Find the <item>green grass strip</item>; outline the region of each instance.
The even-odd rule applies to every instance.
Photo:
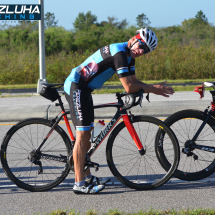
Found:
[[[187,209],[177,210],[173,209],[169,210],[158,210],[152,209],[145,211],[147,210],[143,210],[135,212],[130,213],[121,211],[117,209],[110,209],[108,212],[104,213],[100,213],[95,210],[90,210],[85,213],[76,212],[75,210],[71,209],[70,211],[64,210],[59,209],[45,214],[48,215],[81,215],[79,214],[86,215],[215,215],[215,209],[204,209],[200,208],[198,209]],[[40,213],[36,214],[39,215],[43,215]]]
[[[0,89],[22,89],[33,88],[37,88],[37,84],[23,84],[19,85],[13,84],[15,85],[0,85]],[[167,81],[168,84],[172,84],[177,83],[177,84],[182,83],[202,83],[206,81],[215,81],[215,80],[209,79],[188,79],[186,80],[168,80]],[[122,85],[120,81],[108,81],[103,84],[105,85],[109,85],[113,86]],[[154,84],[162,82],[167,80],[147,80],[149,81],[142,80],[144,81],[141,81],[147,84]]]
[[[114,94],[118,92],[121,93],[126,91],[122,88],[113,89],[109,89],[105,88],[105,89],[94,90],[92,94]],[[175,92],[182,91],[194,91],[195,86],[194,85],[190,86],[191,85],[188,85],[184,86],[171,86],[174,90]],[[213,90],[213,88],[207,88],[204,90]]]
[[[26,84],[18,85],[14,84],[16,85],[0,85],[0,89],[26,89],[37,88],[37,84]]]
[[[149,80],[145,81],[147,80],[143,80],[141,81],[147,84],[154,84],[162,82],[167,81],[167,84],[176,84],[191,83],[202,83],[207,81],[211,82],[215,82],[215,79],[187,79],[183,80]],[[113,86],[117,85],[121,85],[121,82],[119,81],[108,81],[103,84],[105,85],[109,85]]]
[[[118,92],[121,93],[125,92],[124,88],[109,89],[105,88],[103,89],[98,89],[94,90],[92,94],[114,94]],[[172,88],[173,88],[175,92],[182,91],[194,91],[195,86],[191,86],[187,85],[185,86],[172,86]],[[13,93],[13,95],[9,93],[3,94],[2,93],[0,89],[0,98],[5,97],[27,97],[36,96],[34,95],[24,94],[20,95],[22,94],[14,95]],[[214,90],[211,88],[207,88],[204,90]]]

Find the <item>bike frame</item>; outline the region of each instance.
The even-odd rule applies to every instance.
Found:
[[[197,139],[202,130],[208,121],[215,112],[215,91],[210,91],[211,95],[212,93],[212,99],[213,97],[211,104],[211,108],[209,112],[207,107],[203,113],[206,117],[206,118],[199,128],[196,133],[192,139],[189,144],[189,147],[192,149],[197,149],[209,152],[215,153],[215,147],[208,146],[202,145],[198,145],[194,144],[196,139]]]
[[[123,110],[124,103],[121,98],[117,98],[119,102],[115,103],[104,104],[93,106],[94,109],[110,107],[116,107],[117,111],[115,115],[108,124],[101,132],[97,137],[93,143],[87,154],[90,158],[92,155],[107,136],[115,126],[120,119],[122,118],[128,130],[136,145],[138,150],[141,155],[144,154],[145,151],[141,142],[131,122],[130,121],[128,114],[126,110]],[[56,156],[44,154],[40,152],[40,150],[54,130],[55,128],[61,120],[63,118],[64,120],[72,142],[71,142],[73,147],[75,143],[75,138],[73,134],[68,120],[67,115],[70,114],[70,111],[65,111],[60,95],[58,99],[59,103],[54,104],[57,106],[60,106],[62,111],[62,115],[57,119],[52,120],[52,124],[53,124],[51,129],[48,133],[45,138],[36,150],[36,153],[39,154],[42,159],[53,160],[60,162],[68,163],[67,162],[67,157],[65,156]]]

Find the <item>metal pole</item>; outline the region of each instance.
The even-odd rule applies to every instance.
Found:
[[[41,5],[41,20],[39,20],[39,55],[40,75],[40,79],[38,79],[37,89],[37,93],[40,93],[41,90],[43,86],[42,87],[42,83],[47,83],[46,77],[45,64],[45,42],[44,25],[44,0],[39,0],[39,4]]]

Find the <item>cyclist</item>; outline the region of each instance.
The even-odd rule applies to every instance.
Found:
[[[105,178],[98,178],[91,175],[90,170],[83,172],[86,154],[91,146],[90,140],[91,134],[90,132],[93,128],[94,116],[93,103],[91,93],[94,89],[99,88],[116,72],[123,86],[128,93],[134,93],[143,88],[144,93],[152,93],[168,97],[175,92],[172,88],[165,86],[166,82],[164,82],[154,85],[148,85],[138,80],[135,74],[135,58],[139,57],[150,52],[154,51],[158,44],[158,40],[154,32],[147,28],[136,31],[137,35],[133,37],[127,42],[108,45],[100,49],[88,58],[80,65],[72,70],[71,73],[66,80],[64,86],[65,95],[70,107],[71,115],[76,131],[76,140],[73,152],[75,175],[75,183],[73,190],[76,194],[83,193],[96,193],[104,189],[105,185],[111,179]]]

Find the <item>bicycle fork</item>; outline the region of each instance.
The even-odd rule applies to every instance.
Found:
[[[145,149],[144,149],[142,144],[132,124],[130,121],[129,116],[127,115],[123,115],[123,120],[131,136],[139,151],[140,155],[144,155],[145,153]]]

